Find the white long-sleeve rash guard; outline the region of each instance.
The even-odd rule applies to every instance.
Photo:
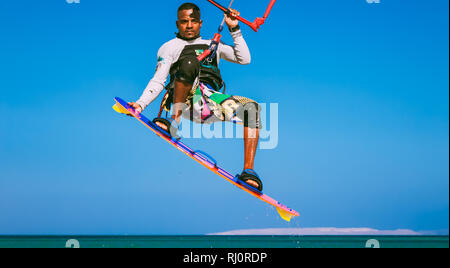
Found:
[[[136,103],[140,105],[144,109],[158,97],[163,90],[173,64],[177,62],[185,46],[188,45],[204,44],[209,45],[212,40],[205,40],[200,37],[194,40],[188,41],[178,38],[173,39],[162,46],[158,52],[158,59],[157,68],[154,76],[150,81],[139,100]],[[217,51],[217,66],[221,58],[234,63],[245,65],[250,63],[251,59],[250,52],[246,43],[240,30],[231,33],[234,42],[234,46],[230,46],[222,43],[220,43]]]

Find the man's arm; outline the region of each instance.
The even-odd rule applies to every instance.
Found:
[[[237,30],[231,33],[234,42],[234,46],[231,46],[223,44],[219,44],[220,55],[219,57],[231,62],[241,64],[243,65],[250,64],[251,60],[251,55],[249,49],[245,40],[242,34],[241,30]]]
[[[150,81],[147,86],[139,100],[135,103],[141,107],[141,111],[143,110],[158,97],[165,87],[165,83],[170,72],[170,70],[173,60],[171,54],[171,49],[167,43],[162,46],[158,52],[158,59],[157,68],[154,77]],[[133,107],[138,108],[134,104]]]
[[[249,49],[244,39],[241,31],[239,27],[239,21],[235,18],[241,14],[234,9],[230,9],[231,13],[229,15],[225,14],[225,21],[231,33],[234,42],[234,46],[229,46],[224,44],[220,44],[219,47],[220,52],[219,56],[224,59],[228,61],[236,63],[245,65],[246,64],[250,64],[251,60],[251,57]]]

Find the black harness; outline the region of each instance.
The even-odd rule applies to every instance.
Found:
[[[214,90],[219,91],[224,85],[217,62],[217,54],[211,59],[207,59],[200,63],[199,80],[204,83],[210,85]],[[187,58],[197,57],[210,47],[209,45],[203,44],[198,44],[194,45],[186,45],[183,50],[177,62],[173,64],[170,70],[170,81],[166,88],[166,89],[170,90],[174,88],[174,81],[178,72],[180,72],[180,62]]]
[[[219,91],[222,87],[225,92],[225,84],[221,76],[217,61],[217,53],[199,63],[196,58],[209,48],[209,45],[203,44],[197,44],[195,45],[186,45],[181,53],[177,62],[173,64],[170,70],[170,81],[166,87],[167,92],[162,101],[159,114],[159,118],[164,110],[169,111],[173,101],[173,97],[175,85],[175,80],[179,73],[193,73],[192,70],[181,70],[181,63],[187,58],[195,60],[196,66],[186,68],[195,68],[194,77],[191,77],[189,82],[193,82],[198,77],[200,82],[207,84],[217,91]]]

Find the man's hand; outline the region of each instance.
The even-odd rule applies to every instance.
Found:
[[[143,111],[142,107],[138,104],[133,102],[131,102],[127,104],[129,105],[133,108],[134,108],[137,114],[139,114]]]
[[[235,18],[238,16],[240,16],[240,14],[239,12],[235,10],[230,8],[230,15],[225,14],[225,21],[229,29],[232,29],[236,27],[239,23],[239,21]]]

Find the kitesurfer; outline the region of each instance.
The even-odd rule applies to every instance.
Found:
[[[163,45],[158,52],[156,73],[147,86],[139,100],[129,103],[139,114],[160,95],[164,88],[168,90],[163,100],[162,107],[169,112],[172,105],[172,120],[179,124],[182,116],[199,123],[210,123],[218,121],[240,122],[244,124],[244,171],[237,178],[262,192],[262,182],[254,170],[254,163],[261,125],[260,118],[260,106],[254,101],[245,97],[230,95],[219,92],[224,85],[218,66],[220,59],[243,65],[249,64],[251,60],[250,52],[240,29],[239,22],[236,18],[240,13],[230,8],[230,13],[225,15],[225,20],[234,42],[233,46],[220,43],[213,58],[201,62],[196,58],[209,48],[211,40],[201,39],[200,32],[203,23],[200,11],[197,5],[190,3],[184,3],[178,8],[176,25],[178,29],[176,37]],[[172,122],[158,117],[154,122],[167,131],[173,132]],[[170,81],[165,88],[166,81],[170,74]]]

